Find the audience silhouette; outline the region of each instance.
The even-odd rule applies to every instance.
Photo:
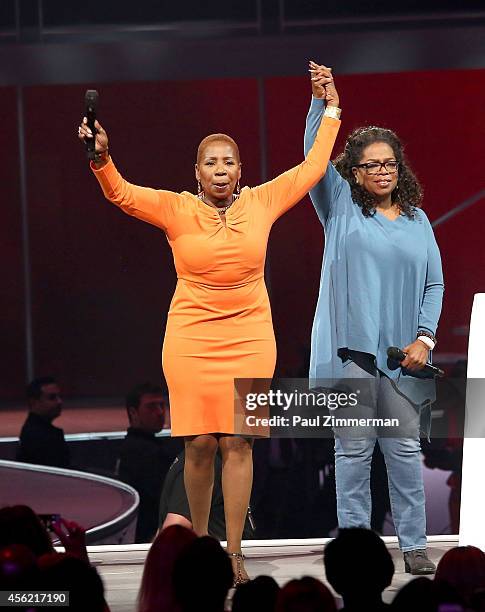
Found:
[[[249,582],[238,585],[235,591],[232,602],[232,612],[272,612],[275,608],[276,602],[280,588],[273,577],[262,575]]]
[[[224,612],[224,605],[229,590],[233,582],[233,574],[232,565],[227,554],[217,540],[209,536],[202,536],[193,541],[180,555],[175,561],[173,576],[174,591],[182,612],[198,612],[202,609],[206,612]]]
[[[307,576],[297,580],[291,580],[282,588],[278,594],[275,610],[275,612],[335,612],[337,610],[334,598],[329,589],[317,579]]]
[[[172,579],[175,562],[182,553],[197,537],[194,532],[180,525],[173,525],[158,533],[148,553],[145,564],[138,599],[138,612],[148,612],[166,610],[176,612],[181,609],[176,600]]]
[[[383,602],[382,593],[391,583],[395,570],[393,560],[382,539],[373,531],[362,528],[348,528],[340,530],[338,536],[327,544],[324,550],[324,563],[327,580],[335,591],[342,596],[345,612],[351,612],[365,610],[372,610],[376,612],[387,609],[388,605]]]

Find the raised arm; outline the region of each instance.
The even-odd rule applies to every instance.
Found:
[[[108,152],[108,137],[106,132],[98,122],[96,122],[97,134],[95,135],[96,141],[96,158],[90,165],[101,187],[106,198],[126,213],[156,226],[166,231],[169,226],[181,196],[173,192],[137,186],[126,181],[117,170]],[[85,118],[79,129],[79,139],[83,140],[93,137]]]
[[[303,162],[272,180],[253,189],[253,193],[261,200],[262,204],[268,206],[275,220],[299,201],[318,181],[325,173],[338,132],[341,121],[331,116],[322,116],[320,120],[313,143]],[[329,111],[328,115],[333,114]]]
[[[130,183],[123,178],[110,158],[102,168],[96,169],[92,162],[91,166],[106,198],[121,209],[125,213],[156,226],[166,231],[169,227],[181,196],[174,192],[138,186]]]
[[[330,95],[334,98],[333,103],[338,95],[333,81],[324,86],[323,78],[329,73],[326,67],[317,65],[312,63],[313,67],[312,72],[312,99],[309,111],[307,116],[304,140],[304,150],[305,156],[311,148],[314,142],[321,119],[325,109],[326,98]],[[326,173],[310,192],[311,199],[317,213],[323,225],[325,224],[332,206],[336,200],[339,193],[346,183],[339,173],[334,168],[333,164],[329,161]]]

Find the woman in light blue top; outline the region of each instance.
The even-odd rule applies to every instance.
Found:
[[[310,377],[312,386],[319,386],[317,380],[361,378],[371,380],[373,390],[365,403],[364,415],[369,416],[397,416],[408,425],[406,437],[391,437],[391,432],[373,428],[350,432],[339,429],[335,431],[337,506],[339,527],[369,526],[371,509],[369,484],[372,453],[377,438],[386,461],[393,517],[407,571],[416,574],[433,573],[435,568],[426,555],[426,524],[419,436],[419,415],[435,399],[434,379],[418,378],[436,342],[435,335],[442,304],[443,280],[440,256],[431,226],[420,206],[422,191],[406,160],[399,138],[389,129],[366,127],[354,131],[348,138],[344,150],[334,165],[330,163],[324,177],[309,194],[325,232],[325,248],[318,301],[312,331]],[[326,102],[338,106],[338,95],[333,82],[327,82],[331,69],[311,63],[313,97],[307,119],[305,135],[305,152],[311,148]],[[388,359],[387,348],[400,347],[407,355],[401,363]]]

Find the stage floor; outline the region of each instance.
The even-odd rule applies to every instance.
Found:
[[[326,583],[322,559],[322,552],[325,540],[287,540],[261,541],[257,545],[252,543],[242,548],[246,558],[246,566],[251,577],[263,574],[272,576],[281,586],[293,578],[298,578],[306,575],[315,577]],[[130,545],[128,546],[98,546],[89,548],[91,562],[96,566],[104,581],[108,603],[112,612],[131,612],[136,609],[136,600],[148,547],[148,545]],[[403,560],[395,538],[386,536],[385,542],[394,559],[396,569],[392,585],[385,591],[384,598],[386,602],[390,602],[398,590],[413,577],[404,572]],[[437,564],[447,550],[458,545],[458,536],[430,536],[428,550],[430,558]]]

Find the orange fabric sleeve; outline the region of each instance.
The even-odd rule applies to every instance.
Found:
[[[145,221],[166,231],[173,218],[179,202],[183,198],[180,194],[173,192],[134,185],[125,180],[118,171],[111,159],[101,168],[97,169],[91,164],[92,169],[107,199],[118,207],[124,212],[141,220]]]
[[[302,163],[287,171],[270,181],[252,189],[252,191],[262,203],[269,208],[274,220],[275,220],[302,199],[317,182],[322,178],[326,171],[341,122],[339,120],[324,116],[322,120],[313,145]]]

